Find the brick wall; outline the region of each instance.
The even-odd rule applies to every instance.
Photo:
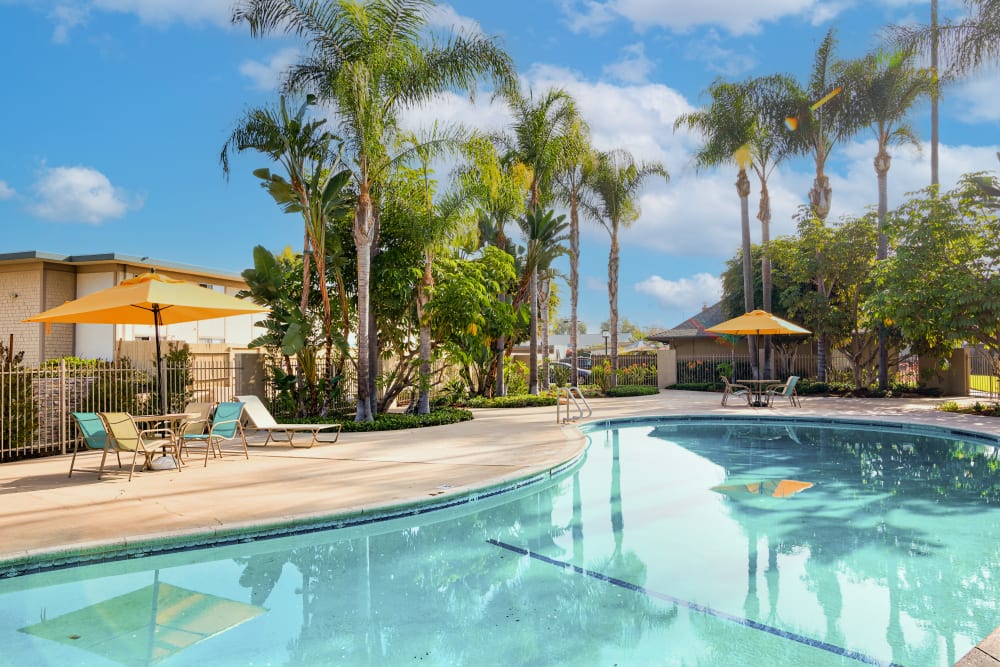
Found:
[[[5,346],[9,343],[9,335],[14,334],[14,352],[25,351],[24,364],[30,366],[36,365],[40,362],[41,342],[41,335],[44,330],[44,325],[22,322],[23,319],[36,314],[41,311],[41,272],[38,268],[15,271],[0,272],[0,338]]]
[[[52,308],[76,298],[76,278],[75,273],[59,270],[47,269],[45,277],[45,294],[44,309]],[[49,333],[44,337],[44,353],[45,359],[53,359],[65,356],[74,356],[74,325],[68,324],[53,324]]]

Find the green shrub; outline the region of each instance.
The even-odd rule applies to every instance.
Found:
[[[526,394],[524,395],[488,398],[480,397],[475,397],[459,403],[464,407],[481,408],[510,408],[551,406],[557,404],[555,395],[534,395]]]
[[[667,386],[666,389],[693,391],[715,392],[720,390],[721,386],[713,382],[685,382]]]
[[[4,403],[0,405],[0,437],[5,450],[14,451],[31,444],[39,422],[37,410],[34,400],[31,374],[25,369],[21,368],[24,352],[15,353],[0,342],[0,396],[4,397]]]
[[[371,432],[408,429],[451,424],[470,420],[474,417],[470,411],[456,408],[437,408],[427,415],[412,415],[401,413],[380,413],[373,422],[354,422],[350,416],[341,418],[335,417],[303,417],[300,423],[330,423],[336,421],[341,421],[344,432]]]
[[[659,394],[658,387],[643,385],[626,385],[628,384],[610,388],[606,392],[607,397],[620,397],[637,396]]]

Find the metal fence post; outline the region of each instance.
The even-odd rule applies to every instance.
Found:
[[[65,359],[60,358],[59,363],[59,408],[58,412],[59,418],[59,430],[62,454],[67,454],[67,449],[66,445],[67,441],[66,424],[68,415],[66,409],[66,397],[67,389],[66,384],[67,380]]]

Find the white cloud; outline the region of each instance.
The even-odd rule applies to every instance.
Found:
[[[951,117],[968,123],[983,122],[995,122],[1000,121],[1000,107],[997,103],[996,91],[1000,88],[1000,72],[993,70],[988,70],[972,78],[962,81],[952,88],[944,90],[945,100],[954,111]]]
[[[0,200],[9,199],[14,197],[16,193],[15,190],[4,181],[0,179]]]
[[[664,308],[688,311],[696,311],[704,305],[712,305],[722,297],[722,282],[720,278],[707,273],[699,273],[689,278],[685,277],[678,280],[670,280],[654,275],[634,285],[635,291],[651,296]]]
[[[624,46],[622,59],[614,63],[605,65],[603,69],[604,74],[622,82],[636,84],[645,83],[655,66],[654,62],[647,57],[645,51],[645,45],[641,42]]]
[[[483,32],[481,25],[477,20],[461,15],[450,4],[438,4],[431,8],[427,16],[428,24],[434,28],[442,28],[446,30],[464,33],[468,35],[482,34]]]
[[[57,4],[48,15],[56,24],[53,30],[52,41],[61,45],[69,41],[69,34],[72,29],[86,21],[89,13],[86,7],[77,5],[63,4]]]
[[[29,209],[38,217],[59,222],[83,222],[95,224],[123,216],[127,210],[141,207],[141,201],[130,197],[125,191],[114,187],[104,174],[87,166],[46,168],[34,185],[35,200]]]
[[[194,25],[208,23],[225,27],[230,25],[233,0],[93,0],[93,8],[137,15],[142,23],[163,26],[178,22]]]
[[[710,70],[721,74],[727,77],[735,77],[753,69],[758,64],[753,45],[740,45],[741,50],[737,50],[732,43],[724,45],[723,40],[716,29],[707,30],[704,38],[692,42],[686,50],[685,59],[690,61],[703,63]]]
[[[815,24],[831,19],[848,6],[850,2],[822,2],[818,0],[758,0],[752,3],[741,0],[673,0],[666,9],[662,0],[607,0],[603,2],[588,0],[581,2],[566,0],[561,5],[570,28],[577,32],[600,32],[618,15],[630,21],[637,33],[652,28],[664,28],[681,33],[700,26],[718,26],[734,36],[759,33],[763,24],[791,16],[803,16]]]
[[[272,55],[268,62],[262,63],[252,60],[247,60],[240,64],[239,69],[240,73],[250,79],[256,89],[264,91],[273,91],[280,87],[283,76],[290,67],[300,60],[300,51],[296,48],[290,47],[281,50]]]

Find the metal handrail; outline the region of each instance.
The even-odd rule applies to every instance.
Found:
[[[567,423],[574,420],[592,416],[592,409],[580,390],[577,386],[557,388],[557,416],[557,423]],[[560,420],[561,410],[561,399],[565,395],[566,401],[566,416]],[[579,416],[570,416],[570,402],[571,400],[579,412]],[[585,416],[583,408],[580,404],[581,400],[587,411]]]

